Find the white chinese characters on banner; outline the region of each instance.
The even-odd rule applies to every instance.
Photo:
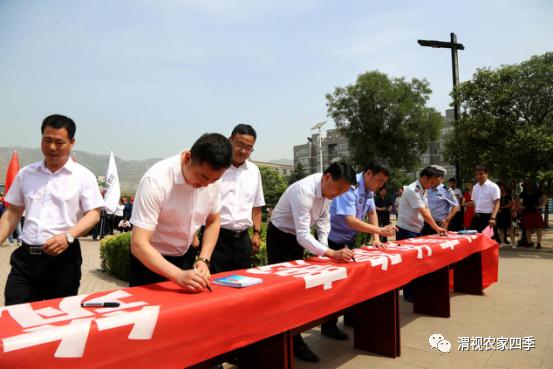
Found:
[[[111,301],[120,303],[119,307],[113,308],[84,309],[80,305],[89,295],[70,296],[61,300],[58,309],[50,307],[43,309],[34,310],[30,304],[22,304],[0,308],[0,317],[5,318],[6,313],[22,327],[22,333],[14,336],[3,338],[2,341],[4,353],[28,348],[42,344],[60,341],[53,357],[64,358],[74,358],[83,357],[92,322],[96,322],[99,332],[123,326],[132,326],[128,338],[132,340],[146,340],[151,339],[156,326],[159,314],[159,305],[148,306],[146,302],[141,301],[133,302],[124,302],[119,299],[133,297],[127,291],[118,290],[94,299],[95,302]],[[124,309],[143,307],[139,310],[128,311]],[[53,325],[63,321],[67,321],[66,325]]]
[[[274,264],[256,268],[249,269],[248,272],[254,274],[273,274],[281,276],[291,276],[304,279],[306,289],[321,286],[326,290],[332,288],[333,282],[347,278],[347,268],[328,265],[311,264],[303,260],[297,260],[297,261]]]

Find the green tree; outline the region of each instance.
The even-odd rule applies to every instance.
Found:
[[[277,204],[278,200],[282,194],[286,189],[288,185],[285,176],[284,176],[274,169],[269,167],[259,167],[262,180],[263,189],[266,206],[273,207]]]
[[[391,78],[377,70],[359,75],[355,84],[336,88],[333,94],[326,94],[328,115],[334,119],[337,127],[348,139],[351,157],[356,166],[361,167],[368,161],[377,159],[388,163],[391,168],[411,170],[418,166],[421,154],[425,151],[429,143],[438,139],[440,129],[443,123],[439,113],[426,105],[431,93],[428,82],[424,80],[412,79],[410,83],[401,78]]]
[[[290,176],[288,178],[288,183],[289,185],[299,180],[304,178],[306,175],[304,172],[302,164],[298,162]]]
[[[465,170],[464,174],[472,176],[473,167],[479,163],[487,164],[494,176],[507,180],[529,178],[550,179],[553,159],[553,52],[539,56],[535,56],[519,64],[503,66],[497,69],[486,68],[478,69],[471,80],[460,84],[452,94],[462,109],[460,120],[453,134],[448,138],[446,151],[449,158],[456,156]]]

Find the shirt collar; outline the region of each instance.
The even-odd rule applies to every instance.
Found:
[[[248,168],[249,163],[247,162],[249,161],[247,158],[246,160],[243,164],[238,167],[235,167],[232,163],[231,166],[228,168],[232,168],[230,169],[238,171],[243,170],[247,170]]]
[[[53,173],[47,168],[45,164],[45,160],[42,160],[38,166],[37,165],[37,169],[49,174],[55,174],[63,170],[65,170],[71,173],[75,170],[76,163],[73,160],[70,156],[65,164],[57,171]]]
[[[182,168],[181,157],[183,152],[179,153],[178,158],[175,162],[172,169],[173,171],[174,180],[175,184],[187,184],[185,180],[183,175]]]
[[[415,183],[416,183],[415,190],[417,187],[418,186],[421,190],[423,194],[426,192],[426,191],[422,185],[421,184],[418,178]]]
[[[314,175],[316,183],[315,188],[315,198],[323,198],[322,189],[322,179],[323,175],[322,173],[318,173]]]

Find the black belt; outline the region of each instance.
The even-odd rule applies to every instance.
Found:
[[[226,228],[220,228],[220,233],[227,236],[231,236],[235,238],[240,238],[244,236],[244,235],[248,233],[248,228],[244,230],[239,231],[224,229]]]
[[[45,254],[45,253],[42,248],[44,246],[42,245],[33,245],[23,242],[21,246],[27,249],[30,255],[41,255]]]
[[[23,242],[21,247],[27,248],[28,251],[30,255],[47,255],[43,250],[43,245],[33,245]],[[68,249],[72,246],[76,244],[77,240],[76,240],[72,243],[68,244]]]

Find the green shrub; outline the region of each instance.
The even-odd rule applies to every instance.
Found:
[[[129,253],[131,234],[130,232],[125,232],[120,234],[103,238],[100,243],[100,249],[101,267],[103,271],[115,277],[124,281],[129,281]]]
[[[261,244],[258,253],[253,256],[252,259],[252,266],[255,267],[264,266],[268,264],[267,255],[266,241],[267,223],[262,222],[261,227],[262,232],[261,239]],[[252,229],[250,229],[250,238],[252,235]]]

